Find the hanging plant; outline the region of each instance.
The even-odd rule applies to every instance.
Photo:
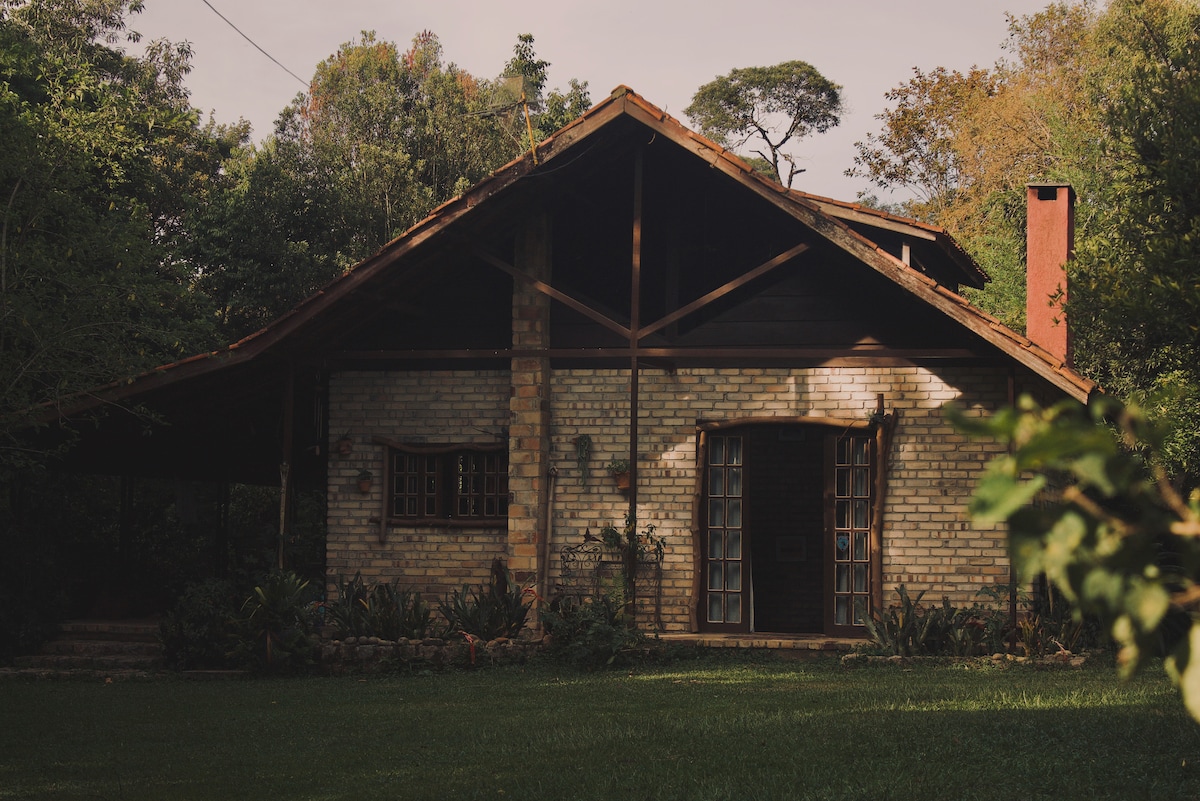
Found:
[[[592,445],[592,441],[589,435],[583,434],[574,438],[573,442],[576,450],[576,460],[579,471],[581,485],[586,486],[589,475],[589,462]]]

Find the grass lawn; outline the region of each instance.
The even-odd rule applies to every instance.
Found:
[[[1094,664],[1079,670],[932,664],[843,666],[835,660],[807,662],[727,655],[615,673],[583,674],[551,663],[436,674],[195,682],[174,679],[119,683],[0,681],[0,799],[442,799],[714,799],[1156,799],[1200,799],[1200,727],[1185,716],[1175,692],[1158,669],[1122,686],[1110,665]]]

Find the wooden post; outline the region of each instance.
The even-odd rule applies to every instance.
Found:
[[[291,495],[290,470],[293,452],[294,424],[294,374],[290,367],[285,379],[282,407],[283,430],[282,437],[280,473],[280,505],[276,568],[282,571],[285,566],[285,544],[290,522],[289,516]]]
[[[637,574],[638,565],[636,541],[638,534],[637,505],[638,499],[638,462],[639,372],[640,306],[644,155],[644,149],[639,147],[635,154],[634,162],[630,316],[630,396],[629,451],[630,483],[624,561],[626,600],[626,608],[631,625],[636,617]]]

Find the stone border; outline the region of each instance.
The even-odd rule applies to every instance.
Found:
[[[342,640],[324,640],[316,648],[316,659],[319,670],[328,674],[385,672],[398,669],[464,667],[475,667],[487,665],[524,663],[543,650],[547,644],[546,639],[521,639],[499,638],[486,642],[460,637],[450,640],[431,638],[420,640],[384,640],[377,637],[349,637]]]

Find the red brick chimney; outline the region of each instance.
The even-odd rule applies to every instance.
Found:
[[[1066,263],[1074,254],[1074,193],[1071,185],[1058,183],[1034,183],[1027,185],[1027,319],[1026,334],[1029,339],[1067,364],[1071,364],[1070,339],[1063,307],[1067,300],[1067,282]]]

